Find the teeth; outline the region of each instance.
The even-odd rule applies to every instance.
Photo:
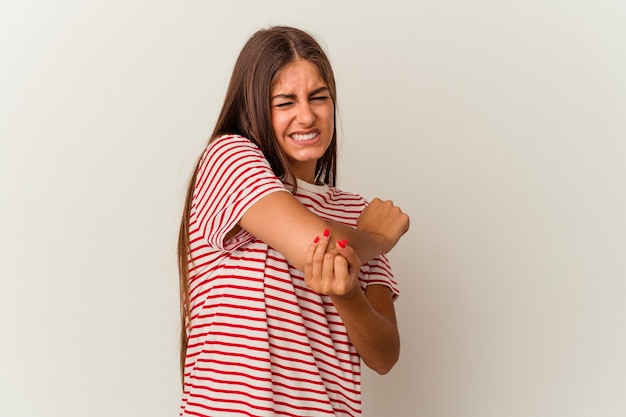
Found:
[[[303,141],[310,140],[316,137],[317,135],[317,133],[312,133],[308,134],[295,134],[291,135],[292,138],[297,141]]]

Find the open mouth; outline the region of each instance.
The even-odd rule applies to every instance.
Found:
[[[318,132],[311,132],[313,133],[301,134],[293,134],[289,136],[295,141],[299,142],[303,142],[310,141],[314,139],[318,136]]]

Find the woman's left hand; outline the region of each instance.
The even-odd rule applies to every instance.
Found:
[[[361,291],[358,281],[358,276],[361,265],[360,261],[353,249],[347,245],[347,241],[338,241],[335,248],[328,250],[328,246],[330,241],[325,230],[325,234],[320,238],[316,238],[314,242],[309,246],[306,256],[304,274],[305,282],[310,289],[319,294],[341,297],[350,295],[356,290]]]

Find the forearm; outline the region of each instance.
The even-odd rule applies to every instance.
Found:
[[[326,225],[330,232],[330,240],[329,249],[334,248],[336,241],[347,240],[348,243],[354,250],[362,264],[366,263],[384,253],[388,250],[386,241],[382,235],[375,233],[360,230],[332,221],[326,221]]]
[[[351,341],[366,365],[381,375],[390,371],[397,361],[399,357],[400,344],[399,335],[395,319],[391,298],[386,287],[374,286],[379,288],[374,289],[377,298],[373,298],[375,305],[377,300],[388,296],[388,300],[383,301],[380,305],[385,314],[377,310],[360,288],[345,296],[339,297],[330,295],[332,300],[345,325]]]
[[[310,211],[290,194],[285,192],[278,192],[269,195],[252,206],[243,216],[239,223],[240,226],[281,253],[294,266],[303,272],[304,268],[306,250],[315,237],[321,235],[325,229],[330,229],[330,248],[334,247],[336,241],[345,239],[353,247],[362,263],[367,262],[390,249],[386,239],[382,234],[361,230],[321,218]]]

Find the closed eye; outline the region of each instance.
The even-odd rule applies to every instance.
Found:
[[[315,96],[317,97],[313,97],[309,100],[314,101],[323,102],[329,99],[331,97],[327,96]]]
[[[284,102],[276,104],[272,107],[282,108],[285,108],[290,106],[294,104],[294,102]]]

